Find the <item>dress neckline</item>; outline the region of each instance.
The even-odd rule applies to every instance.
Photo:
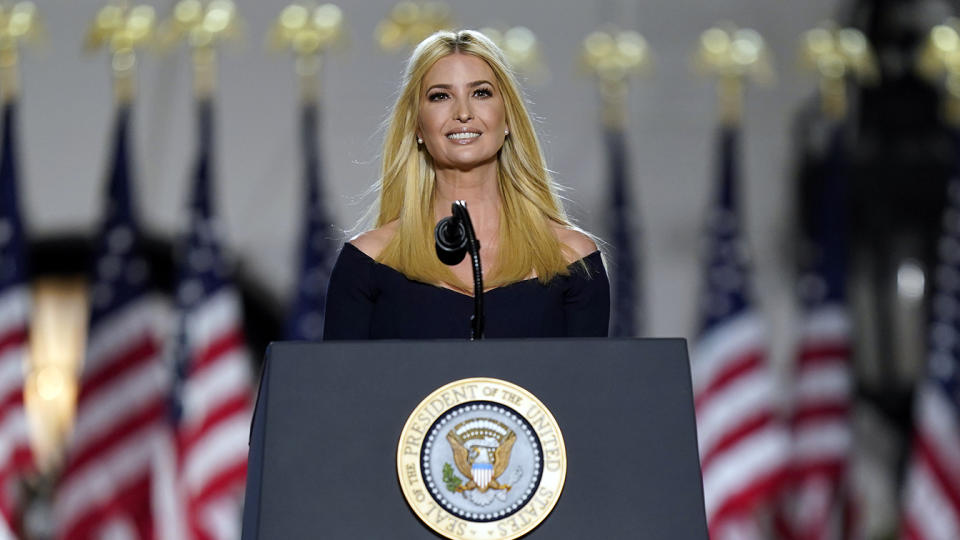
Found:
[[[348,246],[372,264],[382,266],[393,273],[403,277],[413,282],[433,287],[440,290],[449,292],[456,295],[473,300],[474,296],[454,289],[430,283],[427,283],[411,279],[398,270],[390,266],[378,262],[350,242],[346,242],[344,246]],[[489,294],[496,291],[517,285],[536,281],[538,277],[533,277],[485,290],[483,294]],[[600,250],[598,249],[566,265],[568,269],[600,254]]]

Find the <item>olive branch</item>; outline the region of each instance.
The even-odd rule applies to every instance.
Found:
[[[455,492],[461,485],[461,479],[455,475],[452,467],[449,463],[445,463],[442,470],[443,474],[443,481],[450,492]]]

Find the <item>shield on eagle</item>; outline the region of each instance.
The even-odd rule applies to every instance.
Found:
[[[459,492],[477,489],[482,493],[489,489],[510,490],[510,485],[500,484],[497,480],[506,470],[509,463],[510,455],[516,436],[514,432],[502,423],[488,418],[473,418],[456,425],[447,435],[457,468],[464,476],[470,479],[466,484],[457,488]]]

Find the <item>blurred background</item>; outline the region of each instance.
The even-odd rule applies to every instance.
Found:
[[[614,287],[614,335],[689,338],[696,394],[736,377],[738,361],[757,352],[768,393],[759,398],[783,442],[772,461],[729,453],[748,429],[728,420],[714,425],[703,401],[697,403],[709,526],[713,538],[960,538],[960,432],[955,330],[960,256],[960,187],[949,187],[960,160],[954,128],[960,112],[960,39],[950,18],[960,6],[948,0],[811,0],[804,2],[715,1],[541,0],[398,4],[391,0],[290,8],[285,1],[123,2],[38,0],[34,4],[5,2],[0,20],[0,89],[5,103],[0,201],[0,362],[0,512],[12,537],[236,537],[250,406],[263,350],[272,339],[319,339],[326,274],[340,244],[359,231],[379,171],[383,129],[413,43],[436,28],[485,28],[515,63],[549,163],[576,223],[599,237]],[[743,480],[737,489],[715,488],[707,467],[718,454]],[[749,344],[737,329],[744,314],[763,323]],[[755,423],[742,403],[719,415]],[[184,526],[159,532],[163,514]],[[767,478],[748,472],[776,462]]]

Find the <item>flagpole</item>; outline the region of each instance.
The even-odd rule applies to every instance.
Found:
[[[818,78],[818,87],[822,114],[836,123],[844,122],[849,108],[847,97],[847,81],[851,78],[862,84],[873,84],[877,82],[879,73],[873,52],[863,33],[854,28],[846,28],[838,29],[834,23],[829,22],[803,33],[800,61],[803,68],[816,74]]]
[[[0,259],[0,312],[5,314],[0,324],[0,339],[5,343],[0,362],[0,371],[7,374],[0,390],[0,426],[4,426],[0,457],[0,537],[14,537],[21,529],[24,504],[21,487],[25,477],[32,475],[43,462],[38,459],[45,446],[55,446],[64,432],[63,425],[69,418],[70,394],[65,375],[78,350],[70,340],[51,337],[49,331],[68,330],[68,338],[82,332],[82,327],[71,314],[53,310],[43,312],[47,317],[41,320],[36,317],[41,313],[31,292],[27,255],[27,242],[19,205],[17,168],[16,121],[16,100],[19,94],[18,53],[20,42],[34,35],[38,24],[33,3],[0,4],[0,89],[3,106],[3,134],[0,151]],[[47,425],[31,426],[31,420],[50,410],[54,411]],[[64,355],[40,354],[52,350],[63,351]],[[46,287],[43,291],[49,293],[55,287]],[[63,301],[68,294],[57,297]]]
[[[704,245],[704,271],[700,300],[698,334],[692,346],[691,364],[707,522],[712,537],[761,537],[763,515],[776,500],[788,472],[790,435],[777,413],[779,388],[768,358],[769,328],[766,318],[754,301],[750,262],[743,231],[738,192],[737,136],[742,120],[742,102],[747,79],[770,83],[773,78],[771,59],[761,36],[755,31],[727,24],[709,29],[702,34],[694,61],[697,70],[716,78],[719,130],[717,175],[707,214],[707,241]],[[748,396],[741,391],[749,385],[752,395]],[[736,473],[737,481],[729,481]]]
[[[928,345],[925,374],[916,382],[913,407],[912,445],[903,481],[900,532],[903,538],[922,538],[957,537],[960,532],[960,503],[956,496],[956,486],[960,484],[960,476],[957,472],[956,450],[960,435],[960,363],[955,345],[947,338],[957,334],[957,317],[946,307],[956,303],[957,288],[952,279],[960,270],[956,246],[960,244],[960,230],[956,216],[960,214],[960,61],[960,21],[952,17],[932,29],[918,60],[918,72],[945,92],[945,101],[942,113],[947,124],[953,130],[954,150],[954,168],[948,181],[941,226],[938,260],[930,303],[932,307],[928,333]]]
[[[941,88],[946,97],[942,113],[944,118],[948,124],[956,130],[960,130],[960,61],[960,20],[951,18],[942,24],[936,25],[929,33],[928,38],[919,56],[917,69],[924,78]]]
[[[510,67],[518,73],[522,73],[528,83],[535,85],[545,82],[549,77],[549,71],[543,60],[538,40],[535,34],[529,29],[523,26],[516,26],[503,30],[492,27],[482,27],[479,31],[500,47],[504,54]]]
[[[324,56],[344,43],[343,14],[339,7],[332,4],[316,5],[313,1],[290,4],[282,10],[268,35],[267,47],[275,51],[290,50],[293,54],[300,96],[299,139],[303,164],[303,223],[300,235],[297,257],[298,271],[288,313],[285,338],[294,340],[317,341],[322,337],[326,299],[326,286],[339,245],[339,236],[333,233],[334,228],[324,205],[319,137],[319,109],[320,79]]]
[[[105,6],[99,10],[89,30],[83,47],[89,52],[105,47],[110,51],[114,98],[116,105],[120,107],[129,105],[134,99],[136,92],[136,49],[153,43],[155,23],[155,12],[152,6],[146,5],[131,6],[128,1],[119,1]]]
[[[717,79],[718,118],[721,126],[728,128],[738,127],[742,120],[742,107],[746,79],[766,86],[775,82],[771,56],[761,35],[754,30],[747,28],[739,28],[729,23],[725,23],[708,29],[701,34],[697,53],[694,59],[695,70]]]
[[[395,52],[406,49],[411,49],[428,36],[437,31],[451,28],[455,25],[450,14],[450,7],[445,3],[436,1],[424,2],[404,1],[397,3],[390,12],[378,25],[375,31],[375,39],[384,52]]]
[[[172,356],[172,382],[168,397],[170,449],[162,464],[162,511],[167,515],[157,521],[170,528],[168,537],[214,537],[214,527],[240,524],[240,498],[246,475],[247,436],[242,427],[250,424],[250,361],[243,331],[244,312],[241,295],[232,282],[214,204],[215,161],[213,131],[213,102],[217,88],[217,53],[220,42],[238,36],[240,23],[234,2],[228,0],[182,0],[174,6],[173,15],[163,25],[160,38],[171,46],[186,40],[190,49],[197,120],[196,151],[191,179],[188,225],[179,241],[176,280],[177,327]],[[191,407],[199,398],[210,404],[206,407]],[[214,380],[202,373],[231,374]],[[198,481],[190,471],[202,471]]]
[[[172,45],[185,40],[190,47],[193,72],[193,90],[195,98],[198,102],[204,102],[212,99],[217,87],[217,47],[222,41],[238,38],[241,23],[234,2],[230,0],[180,0],[174,7],[172,17],[162,24],[160,42]]]
[[[790,480],[778,505],[774,518],[775,528],[786,538],[806,537],[823,538],[855,536],[856,501],[849,477],[854,435],[850,410],[854,402],[853,335],[846,283],[848,260],[848,164],[846,133],[848,81],[855,78],[866,85],[876,77],[876,68],[864,34],[853,28],[838,29],[834,23],[826,23],[803,34],[800,65],[817,76],[821,114],[829,130],[816,176],[803,191],[810,194],[807,218],[798,240],[804,245],[803,258],[799,261],[796,292],[800,309],[796,322],[795,351],[791,365],[789,413],[793,449],[799,449],[792,457]]]
[[[316,5],[312,2],[293,3],[281,11],[268,36],[268,46],[275,51],[289,49],[295,55],[295,68],[297,75],[301,102],[306,105],[317,103],[320,90],[320,77],[324,57],[326,53],[343,45],[345,40],[343,15],[341,9],[333,4]]]
[[[644,38],[637,32],[612,29],[592,32],[583,41],[581,64],[596,80],[601,103],[601,114],[608,165],[610,210],[607,219],[611,243],[612,303],[612,311],[610,332],[613,337],[633,337],[643,333],[643,320],[637,293],[642,287],[635,248],[639,234],[634,225],[636,221],[632,203],[627,144],[629,81],[635,76],[649,74],[652,70],[652,54]]]

